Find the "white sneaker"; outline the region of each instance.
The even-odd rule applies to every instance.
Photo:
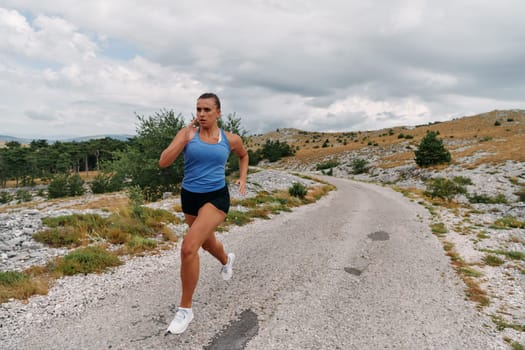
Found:
[[[168,327],[167,332],[174,334],[180,334],[184,332],[187,328],[189,324],[193,319],[193,313],[191,308],[177,308],[175,316],[173,320]]]
[[[226,280],[230,280],[233,274],[233,268],[232,268],[235,258],[235,254],[233,253],[229,253],[228,256],[228,260],[227,264],[222,266],[221,271],[221,273],[223,280],[228,281]]]

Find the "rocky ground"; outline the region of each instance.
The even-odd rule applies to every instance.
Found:
[[[452,242],[455,252],[481,275],[474,278],[488,295],[491,304],[479,308],[485,314],[498,319],[498,325],[507,324],[502,335],[525,345],[525,261],[499,255],[505,262],[500,266],[489,266],[483,261],[488,251],[512,251],[525,253],[525,230],[521,228],[496,229],[492,226],[496,220],[510,215],[525,223],[525,205],[516,194],[525,181],[525,164],[521,162],[508,162],[497,164],[484,164],[472,170],[458,163],[441,170],[420,169],[411,164],[388,168],[381,167],[377,151],[366,148],[361,150],[340,155],[338,159],[341,164],[332,170],[334,176],[378,183],[394,187],[399,190],[406,191],[409,197],[428,207],[433,214],[433,223],[443,223],[447,231],[438,237],[445,244]],[[107,215],[104,211],[93,209],[70,209],[81,202],[88,202],[96,199],[95,194],[79,198],[50,203],[38,198],[32,203],[0,205],[0,270],[20,270],[33,265],[43,264],[53,256],[66,254],[68,249],[53,249],[45,247],[31,239],[32,234],[42,229],[41,217],[91,212]],[[466,186],[469,194],[483,194],[492,197],[502,193],[507,200],[508,204],[470,204],[465,196],[456,197],[456,206],[433,205],[418,195],[416,190],[424,190],[426,179],[440,176],[448,177],[461,176],[471,179],[472,185]],[[279,165],[287,171],[267,170],[251,174],[249,178],[249,196],[261,190],[287,189],[294,180],[309,186],[314,182],[289,174],[295,172],[320,174],[315,168],[315,164],[288,163]],[[351,161],[358,157],[367,158],[369,167],[368,173],[357,175],[352,173]],[[149,205],[159,208],[172,208],[179,198],[167,196],[164,200]],[[23,313],[24,307],[17,300],[2,305],[2,309]],[[185,229],[184,225],[171,227],[175,233],[182,234]],[[104,277],[96,277],[102,281],[84,288],[99,288]],[[58,293],[55,288],[61,288],[62,280],[49,293]],[[40,296],[35,298],[44,303],[47,298]],[[49,305],[55,312],[61,305]],[[232,188],[232,197],[239,196]],[[112,194],[116,199],[124,194]],[[136,262],[138,268],[144,262]]]

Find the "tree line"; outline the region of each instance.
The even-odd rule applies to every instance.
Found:
[[[15,180],[15,186],[30,186],[35,184],[35,178],[44,181],[52,179],[56,174],[77,173],[82,171],[99,170],[103,162],[111,162],[115,151],[123,150],[128,142],[109,138],[102,139],[94,139],[83,142],[55,142],[50,144],[46,139],[34,140],[28,145],[23,145],[15,141],[7,142],[4,148],[0,148],[0,186],[5,189],[8,180]]]
[[[178,131],[187,124],[181,114],[176,115],[172,110],[162,110],[148,117],[138,115],[137,135],[125,141],[108,138],[91,140],[84,142],[57,142],[50,144],[45,140],[32,141],[28,146],[13,142],[6,143],[6,147],[0,149],[0,182],[2,187],[6,187],[7,181],[14,180],[16,187],[34,185],[36,178],[48,182],[55,195],[75,195],[78,191],[67,191],[68,187],[79,188],[79,177],[68,177],[83,171],[99,170],[99,173],[91,183],[91,189],[96,193],[116,191],[126,186],[139,187],[147,200],[154,200],[160,197],[163,192],[178,192],[183,175],[183,160],[180,156],[169,168],[161,169],[158,164],[159,155],[170,143]],[[264,158],[272,162],[294,154],[292,147],[284,142],[268,140],[262,148],[255,150],[249,149],[250,165],[256,165]],[[219,127],[239,135],[247,142],[247,133],[241,125],[241,119],[231,114],[219,120]],[[231,155],[226,170],[227,175],[238,170],[238,158]]]

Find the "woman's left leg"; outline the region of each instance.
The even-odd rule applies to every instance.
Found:
[[[219,224],[222,223],[226,216],[226,214],[208,202],[199,211],[198,215],[192,223],[184,239],[181,249],[181,270],[182,294],[180,306],[184,308],[192,308],[192,299],[199,277],[200,265],[200,261],[198,253],[199,248],[207,242],[213,246],[210,248],[216,253],[218,248],[217,243],[221,243],[215,240],[215,244],[208,241],[212,236],[215,237],[214,233]]]

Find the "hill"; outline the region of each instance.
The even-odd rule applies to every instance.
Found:
[[[471,167],[475,167],[482,163],[501,162],[509,160],[525,162],[525,110],[496,110],[473,116],[468,116],[444,122],[438,122],[412,127],[403,126],[372,131],[340,132],[336,133],[310,132],[293,129],[282,129],[264,134],[252,136],[247,144],[248,148],[255,149],[262,147],[267,140],[278,140],[290,144],[296,151],[296,155],[280,162],[289,165],[293,163],[298,165],[319,162],[332,157],[338,157],[352,153],[375,153],[379,155],[378,165],[385,168],[398,166],[409,163],[413,163],[414,151],[427,131],[436,131],[446,146],[452,152],[454,162]],[[476,158],[473,162],[472,157]]]

